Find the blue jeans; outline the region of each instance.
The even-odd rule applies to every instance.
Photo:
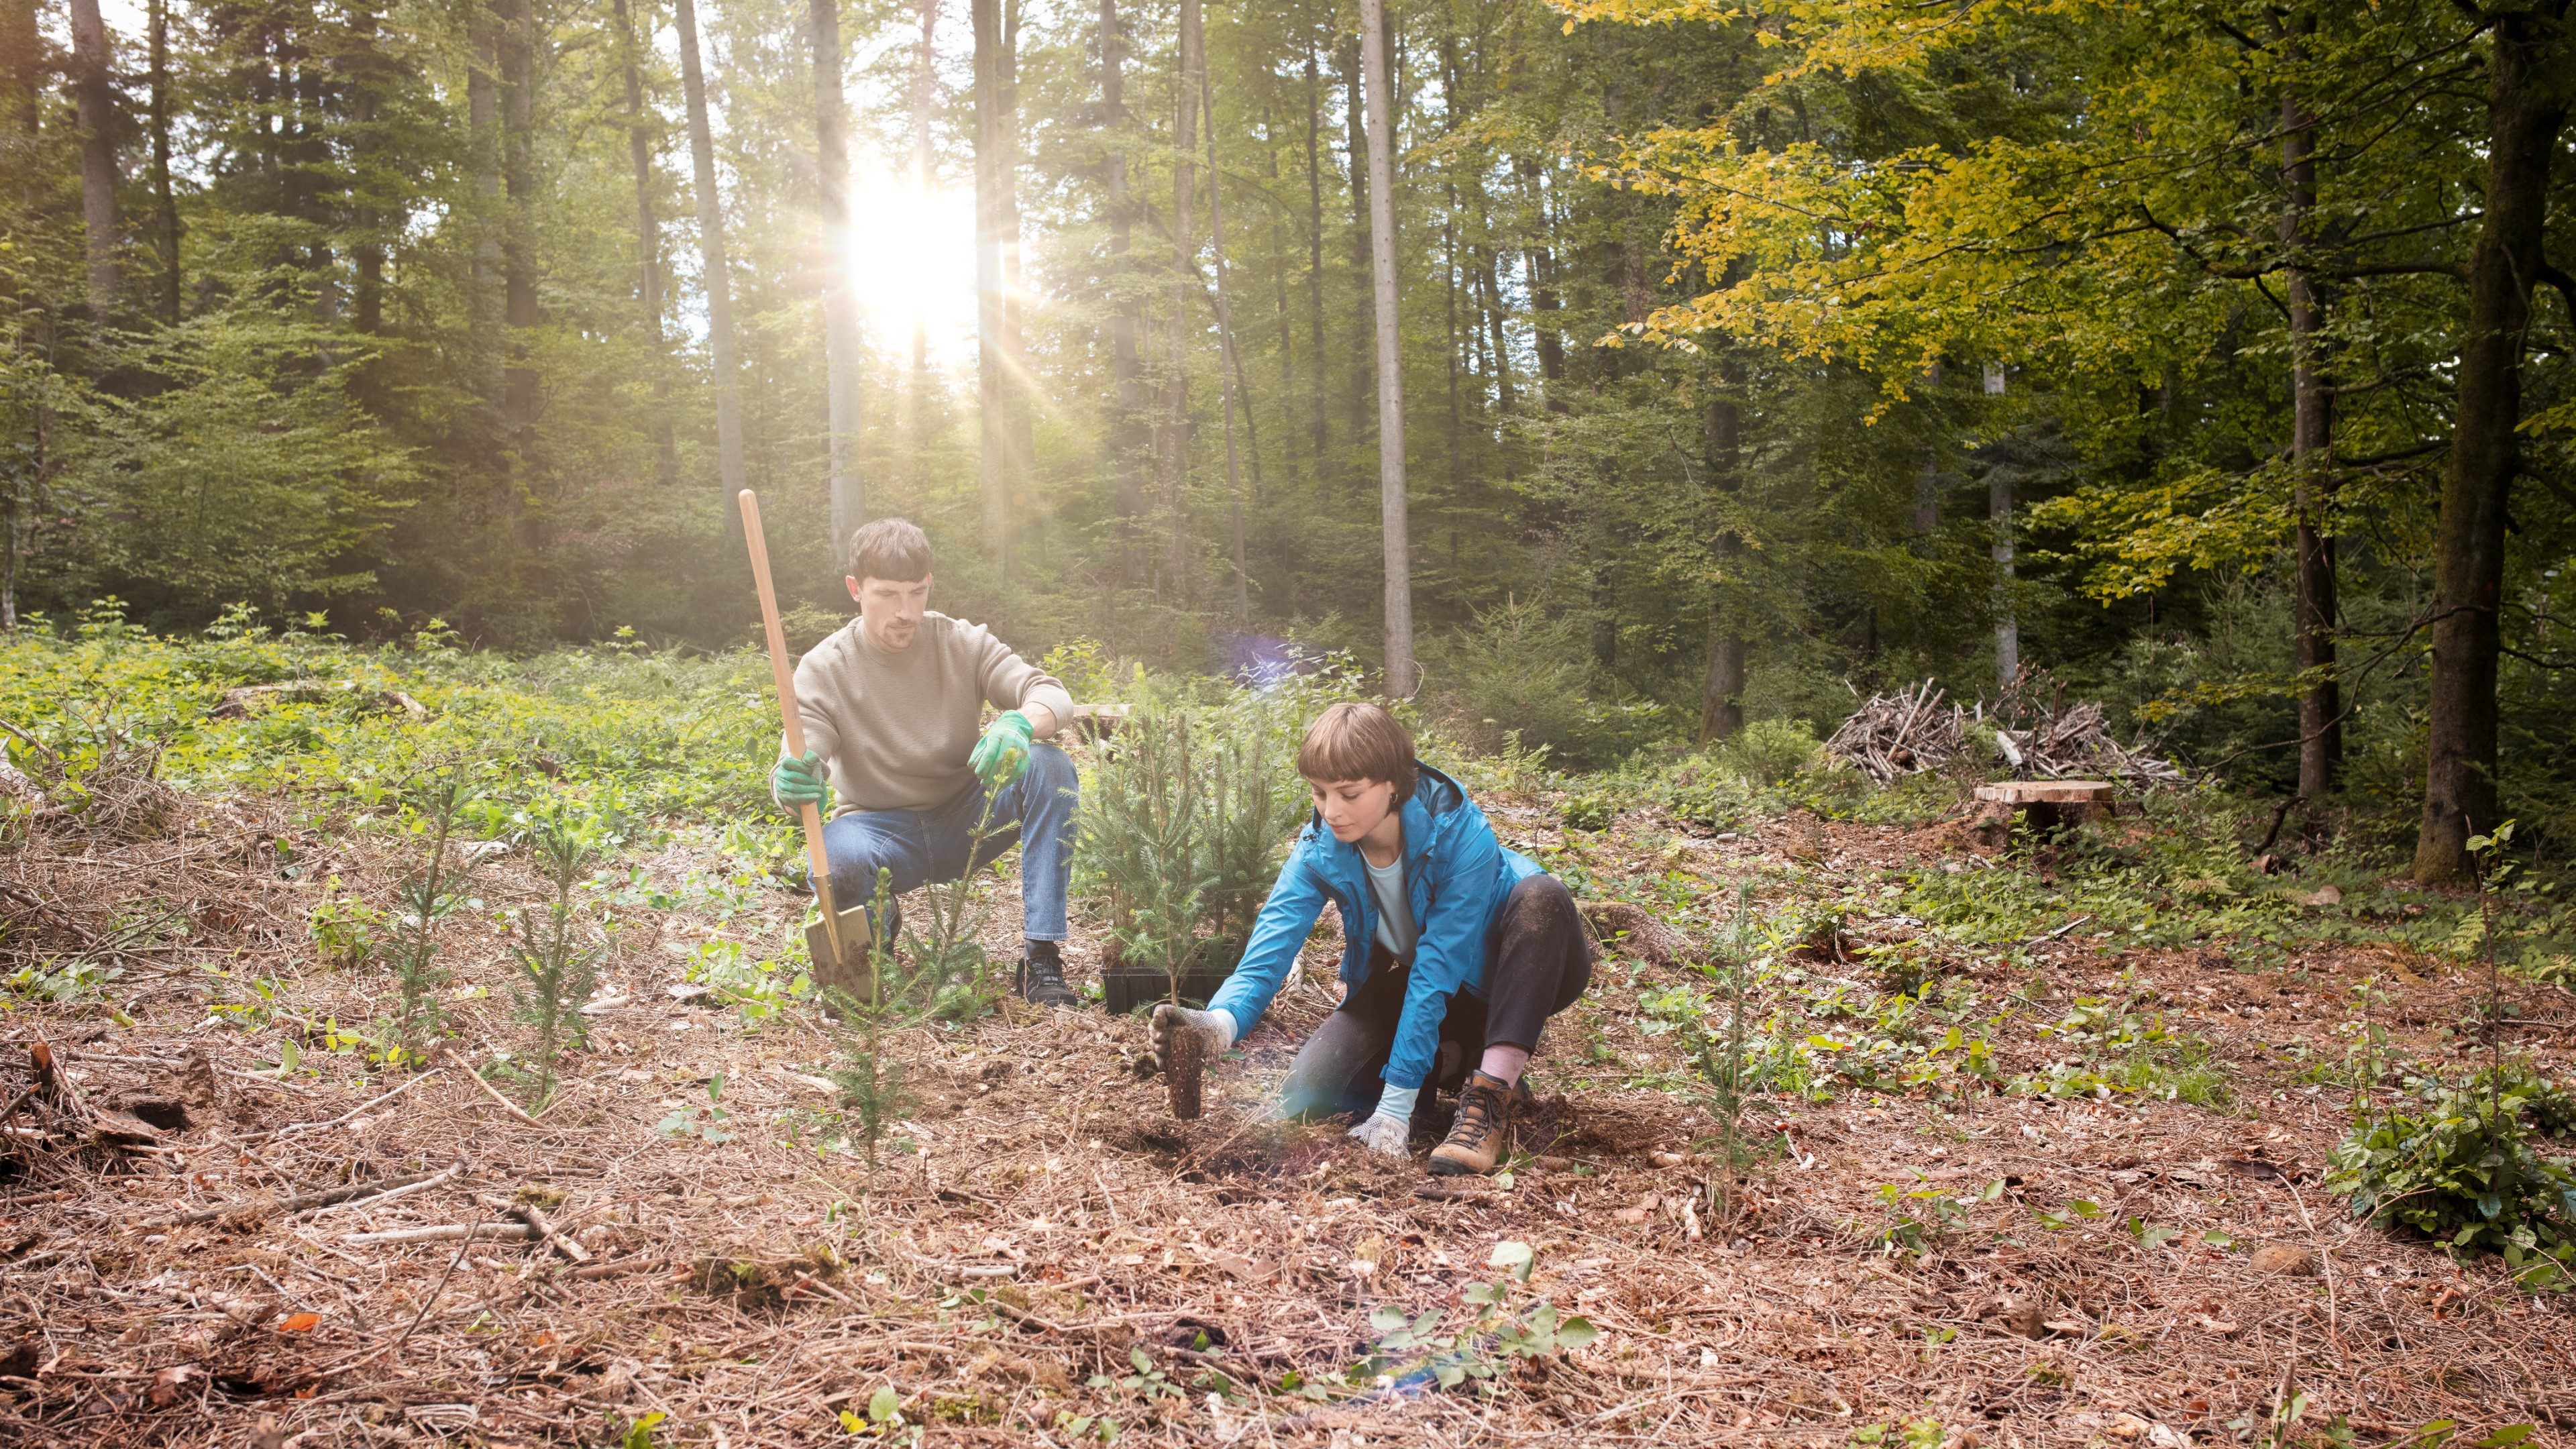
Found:
[[[969,871],[968,851],[980,821],[989,830],[971,865],[980,866],[1004,854],[1014,843],[1025,843],[1020,870],[1026,938],[1061,942],[1067,938],[1067,905],[1078,781],[1074,764],[1060,748],[1038,741],[1018,779],[994,792],[989,820],[985,815],[986,789],[979,781],[950,801],[927,811],[857,811],[840,814],[825,825],[824,837],[835,907],[845,910],[870,902],[881,869],[890,872],[892,891],[900,896],[928,883],[954,881]]]

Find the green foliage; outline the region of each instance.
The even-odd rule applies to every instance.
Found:
[[[2458,1086],[2423,1077],[2410,1086],[2418,1107],[2366,1116],[2336,1148],[2327,1186],[2350,1199],[2354,1212],[2378,1225],[2412,1228],[2461,1253],[2498,1252],[2520,1280],[2531,1287],[2563,1287],[2576,1263],[2576,1165],[2568,1157],[2545,1155],[2538,1140],[2576,1132],[2576,1099],[2559,1083],[2515,1061],[2481,1069]]]
[[[1756,720],[1706,753],[1709,761],[1717,770],[1730,774],[1751,788],[1777,787],[1826,765],[1822,744],[1806,720]]]
[[[1507,734],[1522,747],[1545,748],[1556,758],[1578,767],[1605,766],[1664,733],[1668,723],[1664,707],[1650,700],[1622,699],[1596,686],[1581,616],[1524,599],[1509,598],[1477,613],[1471,625],[1427,643],[1424,654],[1439,717],[1460,739],[1487,750],[1501,747]]]

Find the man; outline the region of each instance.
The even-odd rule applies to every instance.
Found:
[[[1450,1135],[1429,1154],[1428,1169],[1437,1175],[1490,1174],[1509,1151],[1513,1115],[1533,1102],[1522,1075],[1547,1021],[1582,997],[1593,965],[1589,939],[1567,888],[1531,861],[1501,846],[1482,812],[1455,781],[1417,760],[1410,732],[1391,713],[1373,703],[1342,703],[1326,708],[1306,733],[1295,765],[1308,784],[1316,814],[1296,842],[1256,922],[1240,963],[1203,1012],[1164,1003],[1152,1013],[1156,1058],[1167,1062],[1172,1032],[1187,1026],[1228,1047],[1262,1017],[1328,901],[1342,925],[1344,1000],[1299,1051],[1281,1092],[1283,1116],[1357,1116],[1351,1135],[1381,1154],[1408,1158],[1411,1122],[1425,1084],[1457,1089],[1458,1108]]]
[[[851,538],[847,586],[860,616],[803,656],[794,683],[809,748],[803,759],[781,758],[773,773],[773,798],[790,811],[815,802],[829,818],[824,833],[834,903],[843,910],[870,901],[882,869],[898,896],[930,882],[954,880],[1020,842],[1025,951],[1015,972],[1015,988],[1028,1000],[1047,1007],[1077,1004],[1062,971],[1077,775],[1065,753],[1047,742],[1073,714],[1066,687],[1021,658],[983,627],[926,610],[934,560],[924,532],[908,521],[888,517],[863,526]],[[971,863],[968,856],[979,828],[989,832]],[[1003,712],[978,729],[986,702]]]

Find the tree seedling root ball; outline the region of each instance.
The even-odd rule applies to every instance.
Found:
[[[1182,1027],[1173,1032],[1167,1076],[1167,1086],[1172,1112],[1178,1120],[1196,1120],[1203,1113],[1202,1085],[1209,1044],[1205,1033],[1196,1028]]]

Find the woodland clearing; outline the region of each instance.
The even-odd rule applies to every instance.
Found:
[[[1204,1117],[1182,1124],[1136,1065],[1142,1021],[1005,1003],[972,1020],[910,1024],[882,1042],[906,1096],[869,1155],[841,1100],[848,1039],[759,943],[790,940],[803,902],[773,879],[777,841],[675,820],[596,872],[583,895],[608,944],[584,1049],[533,1116],[505,909],[545,899],[528,850],[491,850],[444,939],[446,1052],[425,1072],[384,1052],[385,973],[329,959],[346,902],[392,901],[421,844],[272,791],[174,795],[156,824],[98,833],[35,810],[10,844],[0,1067],[14,1096],[42,1042],[62,1084],[13,1110],[0,1213],[0,1431],[33,1442],[138,1443],[1525,1443],[2141,1444],[2553,1440],[2576,1415],[2563,1294],[2527,1291],[2499,1266],[2356,1222],[2319,1181],[2357,1101],[2400,1061],[2430,1072],[2475,1064],[2490,991],[2513,1049],[2547,1069],[2576,1015],[2561,984],[2487,973],[2453,949],[2462,901],[2361,875],[2331,848],[2268,877],[2250,859],[2264,812],[2171,790],[2069,836],[1981,854],[1957,786],[1921,786],[1897,819],[1769,803],[1727,815],[1640,793],[1601,816],[1602,781],[1535,776],[1480,785],[1501,835],[1575,883],[1608,936],[1591,995],[1560,1022],[1532,1070],[1549,1107],[1502,1178],[1458,1186],[1371,1159],[1334,1126],[1279,1126],[1262,1109],[1296,1044],[1332,1004],[1330,931],[1309,947],[1303,980],[1211,1074]],[[1733,979],[1744,982],[1736,1175],[1705,1070]],[[1068,955],[1087,979],[1102,941],[1086,923]],[[1739,978],[1707,965],[1727,942],[1747,943]],[[1005,876],[984,920],[1014,920]]]

